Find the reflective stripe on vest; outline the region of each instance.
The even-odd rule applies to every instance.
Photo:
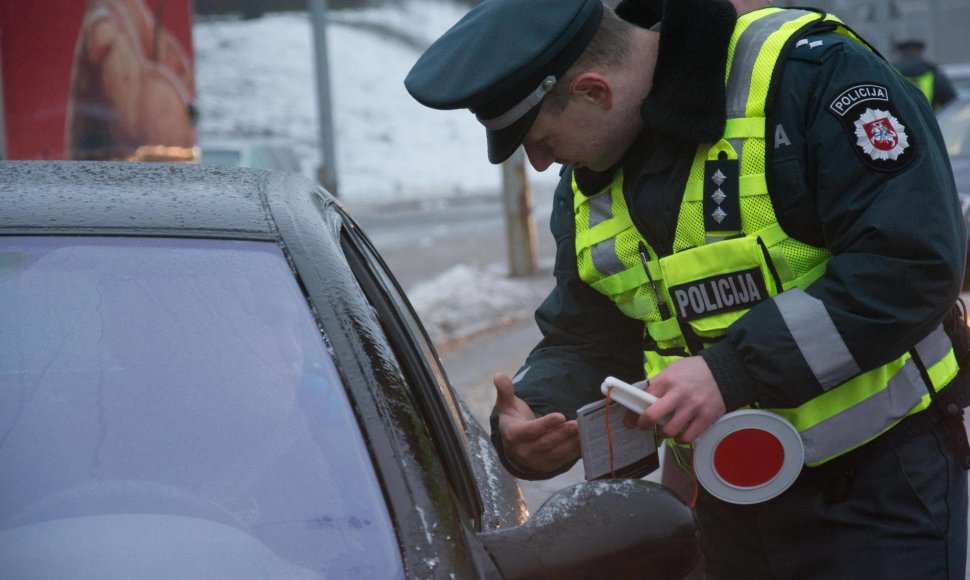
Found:
[[[854,449],[876,438],[907,416],[927,409],[933,402],[912,356],[908,353],[891,363],[859,375],[795,409],[770,409],[792,422],[800,434],[805,447],[806,465],[817,465]],[[940,325],[925,339],[915,347],[925,365],[937,391],[950,382],[956,375],[958,367],[950,342]]]
[[[783,293],[773,299],[800,352],[823,390],[828,390],[861,373],[859,366],[849,351],[822,302],[796,288]]]
[[[726,243],[719,240],[754,238],[763,250],[770,275],[760,274],[798,349],[824,393],[796,408],[771,409],[791,421],[804,439],[807,465],[818,465],[874,439],[908,415],[927,409],[930,403],[929,391],[910,352],[881,367],[864,372],[848,349],[824,304],[803,290],[824,273],[830,252],[791,239],[778,223],[765,178],[765,105],[776,65],[800,33],[824,19],[835,23],[837,31],[851,38],[857,38],[834,18],[810,11],[769,8],[741,16],[731,39],[726,75],[728,120],[721,141],[698,147],[681,204],[673,245],[674,254],[662,261],[679,260],[677,268],[661,266],[661,257],[648,245],[633,224],[623,192],[623,173],[619,170],[610,185],[590,197],[583,194],[573,179],[577,262],[581,279],[611,299],[625,315],[644,321],[644,367],[646,376],[656,376],[674,360],[688,355],[688,345],[706,345],[725,330],[709,331],[720,324],[728,325],[747,310],[726,312],[722,307],[748,297],[730,285],[742,275],[736,270],[717,271],[720,261],[694,257],[719,247],[751,250],[752,244]],[[735,236],[706,232],[704,216],[705,168],[708,160],[726,157],[737,160],[741,229]],[[957,363],[948,339],[940,326],[914,348],[927,368],[934,389],[939,391],[956,375]],[[670,298],[670,288],[684,288],[684,281],[675,277],[697,275],[695,286],[678,292],[679,304]],[[658,303],[665,302],[670,313],[680,306],[681,318],[662,318]],[[683,315],[688,294],[695,308],[690,321]],[[705,307],[717,312],[704,318]]]

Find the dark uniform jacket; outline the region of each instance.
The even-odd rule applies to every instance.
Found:
[[[932,104],[935,109],[939,109],[958,97],[956,90],[948,78],[937,66],[922,58],[911,57],[899,60],[893,65],[905,76],[911,78],[919,77],[930,72],[933,76],[933,100]]]
[[[864,372],[899,357],[938,325],[958,295],[961,284],[967,238],[949,163],[934,115],[923,95],[880,57],[861,44],[836,33],[822,30],[806,35],[812,41],[792,49],[769,98],[766,135],[768,188],[781,226],[802,242],[830,249],[833,255],[825,274],[806,291],[824,303],[848,349]],[[574,419],[576,409],[601,397],[599,386],[607,375],[630,381],[642,380],[642,322],[625,317],[610,300],[581,281],[577,272],[570,169],[565,169],[556,192],[550,226],[558,248],[554,272],[558,284],[535,314],[543,337],[516,376],[516,393],[540,416],[557,410]],[[795,407],[823,392],[771,300],[759,304],[730,327],[725,339],[701,352],[721,391],[728,411],[752,404],[768,407]],[[670,254],[681,199],[697,142],[679,138],[669,121],[692,95],[667,90],[646,109],[644,132],[622,161],[625,194],[635,225],[660,256]],[[864,149],[856,130],[859,113],[846,98],[856,86],[883,86],[897,131],[904,131],[909,146],[894,160],[875,159]],[[676,70],[682,86],[723,94],[723,69],[715,75],[684,60],[686,56],[663,43],[663,31],[657,70]],[[612,171],[601,175],[580,169],[577,178],[584,193],[595,194],[611,179]],[[697,112],[723,125],[723,101],[714,98]],[[526,474],[505,462],[510,471],[523,478],[545,478],[557,473]],[[502,450],[496,414],[492,414],[493,443]],[[686,54],[696,54],[706,47],[695,46]]]

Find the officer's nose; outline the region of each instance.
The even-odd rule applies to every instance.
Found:
[[[548,148],[528,143],[524,143],[525,152],[531,164],[536,171],[542,172],[550,166],[556,161],[555,155]]]

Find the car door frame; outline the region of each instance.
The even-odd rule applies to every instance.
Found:
[[[412,385],[374,307],[370,304],[341,244],[341,231],[355,226],[324,189],[306,190],[307,181],[291,174],[273,173],[268,175],[266,202],[279,233],[282,246],[313,309],[358,419],[399,537],[408,576],[426,577],[441,569],[452,571],[456,577],[480,577],[494,571],[494,565],[475,536],[481,529],[481,496],[468,497],[476,482],[467,454],[456,439],[437,437],[432,425],[447,425],[452,436],[455,427],[426,368],[413,374],[418,385]],[[441,453],[443,443],[452,446],[447,455]]]

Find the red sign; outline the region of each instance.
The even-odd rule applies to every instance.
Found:
[[[725,414],[703,432],[695,443],[693,463],[698,483],[714,496],[724,501],[737,504],[751,504],[764,502],[781,494],[798,478],[804,462],[804,447],[798,432],[787,420],[771,412],[754,409],[742,409]]]
[[[10,159],[192,159],[196,150],[193,108],[195,93],[191,37],[191,0],[173,0],[4,0],[0,5],[0,89],[2,96],[3,157]]]

